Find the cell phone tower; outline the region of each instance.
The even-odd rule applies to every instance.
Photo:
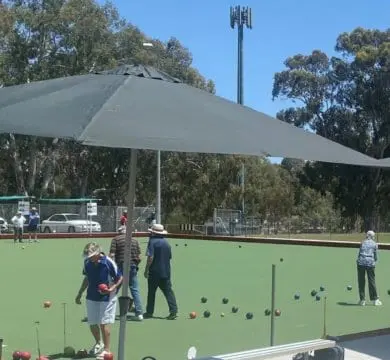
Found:
[[[230,25],[233,30],[237,24],[238,34],[238,52],[237,75],[237,101],[239,104],[243,104],[243,95],[244,91],[243,86],[243,48],[244,30],[244,26],[249,29],[252,29],[252,12],[251,8],[247,7],[236,6],[234,7],[230,7]]]
[[[230,7],[230,25],[233,30],[237,24],[238,32],[238,51],[237,74],[237,103],[242,105],[244,102],[243,71],[243,46],[244,30],[244,26],[249,29],[252,29],[252,12],[251,8],[247,7],[236,6],[234,7]],[[242,191],[242,215],[245,216],[245,166],[243,162],[242,165],[240,178],[240,180]]]

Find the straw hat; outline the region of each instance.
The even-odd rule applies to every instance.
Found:
[[[167,231],[165,230],[163,225],[159,224],[154,224],[147,230],[150,232],[154,234],[166,235],[167,233]]]

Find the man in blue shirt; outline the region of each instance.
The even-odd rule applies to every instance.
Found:
[[[40,219],[40,216],[38,212],[36,207],[32,207],[31,211],[29,215],[28,229],[27,229],[29,233],[29,242],[32,242],[32,234],[34,234],[34,241],[37,242],[38,242],[37,236],[39,223]]]
[[[83,253],[85,261],[83,271],[84,278],[75,300],[77,304],[81,304],[81,297],[85,290],[87,290],[86,301],[87,317],[91,332],[95,340],[95,344],[89,353],[100,359],[104,359],[105,354],[110,352],[110,327],[115,321],[117,298],[117,291],[123,280],[122,275],[114,261],[105,255],[97,243],[90,243],[85,246]],[[107,285],[105,290],[99,289],[102,284]]]
[[[375,233],[371,230],[366,233],[366,239],[362,241],[359,251],[357,261],[358,283],[359,289],[360,305],[364,306],[366,305],[365,296],[365,276],[367,272],[369,293],[370,299],[373,303],[373,305],[378,306],[382,305],[382,303],[379,299],[377,292],[375,277],[375,268],[377,260],[378,260],[377,255],[378,245],[375,240]]]
[[[143,318],[149,318],[153,317],[155,303],[155,299],[157,288],[160,288],[168,304],[169,310],[169,315],[167,319],[172,320],[176,319],[178,310],[175,295],[172,289],[171,278],[171,269],[170,262],[172,257],[171,248],[164,235],[168,234],[164,229],[163,225],[159,224],[154,224],[149,230],[150,236],[147,248],[147,262],[144,275],[148,280],[148,291],[146,311]]]

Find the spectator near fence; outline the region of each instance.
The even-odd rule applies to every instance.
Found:
[[[121,217],[120,218],[120,225],[122,226],[126,226],[128,217],[128,213],[127,210],[124,210]]]

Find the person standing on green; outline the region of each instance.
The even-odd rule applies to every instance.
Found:
[[[357,262],[357,272],[358,278],[359,296],[360,298],[359,305],[364,306],[366,305],[365,292],[365,278],[367,273],[369,293],[370,299],[375,306],[379,306],[383,304],[379,299],[377,292],[375,276],[375,269],[378,258],[377,253],[378,249],[378,245],[375,240],[375,232],[371,230],[367,232],[366,237],[361,243],[358,255]]]

